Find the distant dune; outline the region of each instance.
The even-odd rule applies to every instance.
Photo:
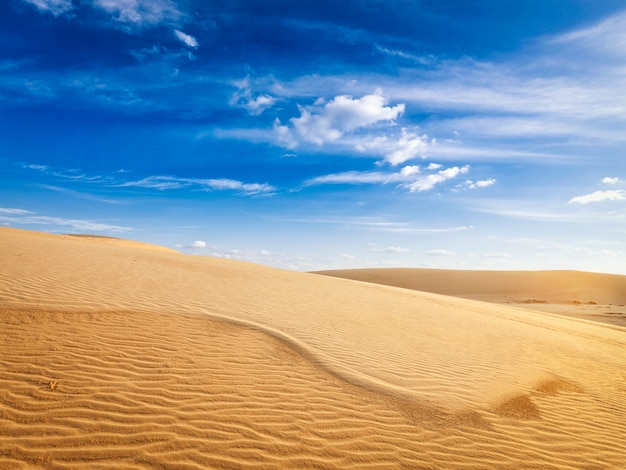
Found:
[[[185,255],[169,250],[144,249],[149,245],[97,237],[61,236],[0,227],[0,468],[353,468],[623,468],[626,449],[626,329],[475,300],[311,274],[289,272],[243,262]],[[599,282],[581,290],[535,289],[522,278],[510,278],[501,300],[620,302],[624,291],[605,293]],[[487,297],[480,281],[463,281],[450,271],[438,279],[452,296]],[[493,281],[499,296],[507,283]],[[562,273],[574,282],[579,273]]]
[[[354,269],[318,271],[317,274],[435,293],[470,299],[506,304],[518,304],[523,307],[546,312],[568,315],[622,326],[626,326],[626,276],[575,271],[489,271],[404,268],[377,268],[375,269]]]

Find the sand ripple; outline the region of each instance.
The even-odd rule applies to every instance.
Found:
[[[11,230],[0,230],[0,250],[4,264],[0,277],[0,468],[591,468],[622,468],[626,453],[626,335],[624,330],[477,302],[269,269],[252,265],[189,256]]]

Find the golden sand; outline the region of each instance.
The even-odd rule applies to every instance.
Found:
[[[626,329],[494,304],[310,274],[289,272],[246,263],[192,256],[103,239],[51,235],[4,228],[0,230],[0,321],[0,468],[610,468],[622,468],[626,455]],[[542,296],[540,285],[532,297]]]
[[[353,269],[322,271],[316,273],[324,275],[404,288],[502,304],[510,304],[520,307],[606,323],[626,327],[626,276],[573,271],[493,271],[447,270],[409,268],[376,268],[374,269]]]

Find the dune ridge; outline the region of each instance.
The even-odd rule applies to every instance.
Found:
[[[575,321],[492,304],[314,275],[277,270],[247,263],[185,255],[11,229],[0,229],[3,268],[0,274],[0,316],[5,327],[0,334],[0,377],[0,468],[76,468],[88,462],[91,468],[152,468],[165,465],[172,468],[521,468],[618,468],[626,454],[626,386],[625,329]]]

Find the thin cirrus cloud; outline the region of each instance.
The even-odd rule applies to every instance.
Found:
[[[25,2],[30,4],[37,8],[39,11],[49,13],[55,16],[58,16],[68,12],[74,8],[71,0],[24,0]]]
[[[42,13],[49,13],[55,16],[59,16],[81,7],[90,7],[98,11],[108,14],[110,19],[119,24],[130,25],[140,27],[150,27],[162,24],[171,23],[175,24],[184,16],[175,3],[169,0],[91,0],[87,2],[76,2],[76,4],[71,0],[22,0],[34,6]]]
[[[183,15],[175,3],[169,0],[92,0],[92,6],[109,14],[113,20],[122,24],[130,25],[140,27],[149,27],[167,23],[176,23]]]
[[[276,187],[267,183],[249,183],[227,178],[185,178],[172,176],[158,175],[149,176],[138,180],[128,181],[122,180],[119,175],[88,175],[78,170],[71,170],[53,169],[46,165],[26,164],[21,167],[41,172],[60,178],[73,181],[104,185],[112,187],[134,187],[159,190],[176,190],[188,188],[192,189],[215,190],[221,191],[228,190],[235,191],[244,195],[271,195],[277,191]]]
[[[187,188],[195,186],[201,189],[208,190],[232,190],[248,195],[270,195],[276,191],[275,187],[266,183],[245,183],[240,181],[224,178],[212,179],[180,178],[168,176],[151,176],[135,181],[127,181],[116,185],[119,187],[136,187],[149,189],[168,190]]]
[[[439,170],[443,165],[432,163],[425,167],[426,171],[440,170],[430,174],[423,175],[420,166],[416,165],[405,166],[399,172],[367,171],[350,171],[320,176],[307,180],[303,186],[310,186],[328,184],[382,184],[397,183],[399,187],[407,189],[411,192],[422,192],[431,190],[439,185],[469,172],[469,165],[461,167],[455,166]],[[486,188],[497,183],[495,178],[475,181],[466,180],[464,186],[470,189],[477,189]]]
[[[130,227],[110,224],[81,219],[72,219],[54,216],[38,215],[32,211],[14,208],[0,208],[0,222],[7,225],[18,224],[22,226],[35,225],[41,225],[61,227],[68,227],[74,230],[98,232],[108,232],[117,233],[126,232],[134,230]]]

